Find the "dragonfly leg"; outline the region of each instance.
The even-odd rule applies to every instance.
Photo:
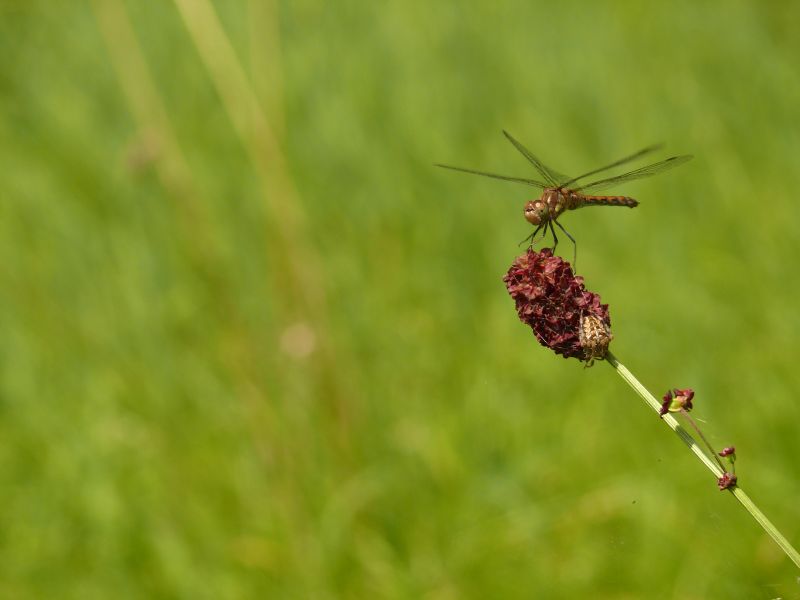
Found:
[[[573,262],[573,268],[576,268],[577,260],[577,244],[575,240],[558,221],[555,221],[558,226],[564,233],[572,242],[574,247]]]
[[[550,221],[548,221],[549,228],[553,236],[553,240],[554,242],[552,249],[554,253],[558,243],[558,239],[553,226],[552,221],[551,219]]]
[[[534,231],[534,232],[519,242],[518,246],[520,246],[526,242],[530,242],[531,247],[534,243],[534,239],[537,234],[541,229],[543,225],[539,225]]]

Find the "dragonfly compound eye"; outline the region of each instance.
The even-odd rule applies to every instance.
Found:
[[[524,211],[525,220],[534,225],[539,225],[546,220],[547,212],[546,208],[542,203],[537,201],[538,202],[530,202],[526,204]]]

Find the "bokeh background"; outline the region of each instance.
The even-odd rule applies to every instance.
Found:
[[[697,389],[696,414],[714,445],[737,444],[740,483],[790,540],[800,544],[799,282],[800,6],[794,3],[724,2],[477,3],[176,0],[172,2],[1,0],[0,7],[0,597],[19,599],[48,598],[799,598],[797,570],[746,513],[605,363],[588,369],[550,354],[518,321],[501,279],[530,229],[520,214],[530,188],[435,169],[435,161],[531,177],[533,171],[499,133],[505,127],[559,171],[585,171],[654,142],[665,142],[665,154],[694,153],[695,160],[669,173],[614,190],[642,200],[637,210],[585,209],[561,219],[579,242],[579,271],[611,307],[615,354],[657,395],[674,386]]]

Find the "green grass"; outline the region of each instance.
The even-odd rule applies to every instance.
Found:
[[[796,8],[745,2],[677,2],[648,8],[639,3],[425,3],[217,2],[215,8],[247,81],[239,82],[213,32],[170,3],[70,3],[0,1],[0,369],[0,598],[58,598],[766,598],[799,596],[796,568],[605,364],[586,370],[541,348],[517,318],[500,280],[529,230],[521,215],[528,188],[434,169],[434,161],[529,176],[533,173],[499,131],[506,128],[559,170],[578,173],[657,141],[696,160],[659,177],[613,190],[641,199],[638,209],[585,209],[561,219],[579,242],[579,271],[611,307],[615,354],[656,394],[674,386],[696,388],[695,412],[714,445],[737,445],[739,482],[795,546],[800,540],[798,309],[800,93]],[[257,94],[266,122],[248,121],[246,95]]]

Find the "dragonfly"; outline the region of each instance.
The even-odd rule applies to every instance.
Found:
[[[586,206],[623,206],[633,208],[640,203],[632,197],[624,196],[593,195],[586,192],[594,192],[626,182],[652,176],[678,166],[692,159],[692,155],[673,156],[619,175],[597,179],[585,184],[582,180],[634,161],[661,149],[661,145],[651,145],[600,168],[594,169],[576,177],[565,176],[547,166],[508,132],[503,130],[504,135],[533,166],[540,176],[541,180],[507,176],[489,172],[437,163],[437,167],[523,184],[542,189],[542,195],[537,199],[527,201],[524,206],[524,218],[537,228],[519,244],[530,241],[531,246],[537,242],[536,236],[542,231],[545,239],[549,230],[553,238],[553,251],[558,246],[558,240],[554,224],[572,241],[574,248],[573,264],[577,256],[577,242],[557,220],[566,210],[574,210]]]

